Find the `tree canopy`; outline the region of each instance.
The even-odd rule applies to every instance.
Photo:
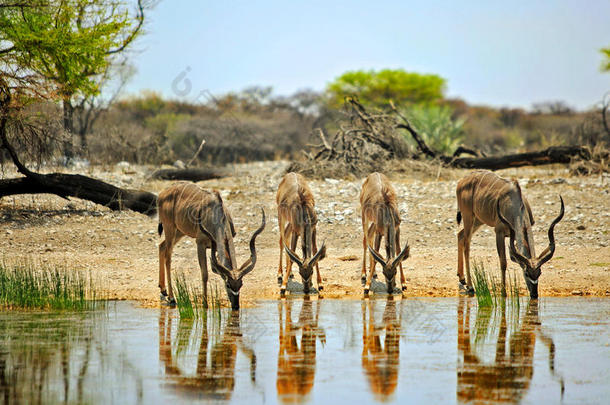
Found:
[[[408,72],[402,69],[384,69],[379,71],[371,70],[358,70],[346,72],[327,85],[327,91],[330,96],[330,104],[336,107],[342,105],[346,96],[357,96],[362,104],[371,107],[386,107],[391,100],[399,105],[418,104],[428,104],[439,100],[443,98],[446,85],[446,80],[436,74],[423,74],[412,72]]]
[[[99,84],[97,80],[106,70],[110,62],[111,55],[121,52],[134,38],[138,33],[142,23],[142,3],[138,2],[139,15],[135,18],[131,17],[127,2],[119,0],[35,0],[14,5],[2,5],[0,16],[0,42],[5,46],[0,52],[3,70],[8,69],[12,70],[19,69],[26,74],[37,74],[53,84],[58,95],[62,97],[71,97],[76,94],[85,96],[99,93]]]
[[[606,72],[610,72],[610,47],[606,48],[602,48],[600,51],[605,59],[602,62],[601,70]]]

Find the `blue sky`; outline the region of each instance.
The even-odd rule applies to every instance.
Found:
[[[137,72],[127,87],[128,94],[135,94],[144,89],[156,90],[171,98],[202,101],[209,95],[238,90],[255,85],[272,86],[276,94],[290,94],[297,90],[307,88],[323,90],[328,82],[347,70],[364,69],[402,68],[408,71],[439,74],[448,80],[447,96],[463,98],[470,103],[530,108],[537,101],[562,100],[579,109],[593,106],[610,88],[610,73],[600,73],[601,55],[598,49],[610,45],[610,1],[449,1],[236,1],[164,0],[150,14],[146,34],[138,41],[133,59]]]

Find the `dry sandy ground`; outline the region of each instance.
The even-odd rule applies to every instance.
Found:
[[[89,270],[110,296],[119,299],[134,299],[150,305],[158,305],[158,247],[157,219],[130,212],[114,212],[86,201],[67,201],[54,196],[19,196],[0,199],[0,251],[6,261],[27,258],[41,263],[64,264],[71,268]],[[556,228],[557,249],[554,257],[543,269],[539,292],[543,296],[593,295],[610,296],[610,213],[609,176],[571,177],[562,165],[543,168],[500,171],[504,177],[518,177],[532,206],[536,220],[535,235],[539,252],[547,245],[546,233],[549,222],[557,215],[559,208],[558,194],[562,195],[566,203],[566,215]],[[408,288],[404,296],[453,296],[458,295],[456,269],[456,214],[455,185],[468,171],[438,169],[414,165],[413,170],[390,178],[398,192],[402,221],[401,238],[410,242],[412,255],[405,263]],[[255,299],[279,297],[276,279],[279,253],[275,193],[287,162],[266,162],[233,166],[233,177],[201,182],[202,187],[219,189],[232,213],[237,231],[236,248],[240,263],[247,258],[249,237],[260,222],[260,206],[264,207],[269,219],[267,227],[257,240],[258,262],[254,271],[246,277],[241,300],[251,304]],[[310,183],[316,199],[319,242],[326,241],[328,256],[320,263],[324,284],[324,297],[361,298],[360,275],[362,248],[362,234],[358,204],[358,197],[362,179],[352,181],[327,179]],[[145,180],[152,167],[90,167],[81,171],[123,187],[140,188],[158,193],[170,182]],[[482,261],[488,270],[499,272],[492,228],[481,228],[473,238],[471,256]],[[200,280],[193,240],[183,239],[174,251],[173,267],[176,272],[183,272],[195,282]],[[509,271],[519,271],[518,265],[509,262]],[[210,281],[220,283],[220,278],[212,273]],[[519,272],[520,285],[525,285]],[[297,272],[294,281],[301,281]]]

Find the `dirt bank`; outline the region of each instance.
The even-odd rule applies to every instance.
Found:
[[[55,196],[21,196],[3,198],[0,203],[0,250],[7,261],[28,257],[46,263],[66,263],[70,268],[91,270],[111,297],[122,299],[133,299],[154,305],[158,303],[157,219],[130,212],[116,212],[79,200],[67,201]],[[608,177],[571,177],[562,166],[501,171],[500,175],[518,177],[530,201],[536,219],[535,236],[538,252],[547,245],[546,230],[559,209],[559,193],[566,202],[566,217],[556,228],[557,249],[554,257],[543,269],[540,284],[541,296],[610,295],[610,201]],[[457,295],[455,196],[456,181],[467,171],[414,168],[412,172],[391,178],[398,192],[402,220],[401,238],[410,242],[412,255],[405,263],[408,285],[405,296],[453,296]],[[242,296],[247,303],[260,298],[276,298],[279,292],[276,282],[279,249],[275,197],[277,185],[287,165],[286,161],[235,165],[232,177],[201,182],[202,186],[220,190],[232,213],[237,231],[236,246],[240,264],[247,256],[247,239],[260,222],[260,206],[264,207],[269,219],[267,227],[258,239],[259,260],[256,269],[246,278]],[[360,277],[362,250],[362,233],[358,205],[361,181],[328,180],[311,182],[319,218],[318,233],[319,242],[326,240],[328,255],[321,265],[326,297],[361,298]],[[117,185],[158,192],[171,182],[145,179],[154,168],[125,166],[87,169],[88,173]],[[484,262],[487,268],[497,271],[498,263],[492,229],[482,229],[474,236],[471,256]],[[183,239],[174,251],[173,269],[184,272],[196,282],[200,278],[193,240]],[[509,271],[518,270],[518,266],[510,262]],[[212,273],[211,282],[220,282],[219,278]]]

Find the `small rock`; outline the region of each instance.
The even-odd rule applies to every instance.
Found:
[[[586,228],[585,226],[581,224],[582,225],[579,225],[575,228],[578,230],[585,230]]]
[[[583,294],[584,293],[580,290],[573,290],[571,293],[571,295],[575,295],[582,296]]]
[[[186,167],[185,163],[184,162],[180,160],[176,160],[173,164],[174,167],[178,169],[185,169]]]

